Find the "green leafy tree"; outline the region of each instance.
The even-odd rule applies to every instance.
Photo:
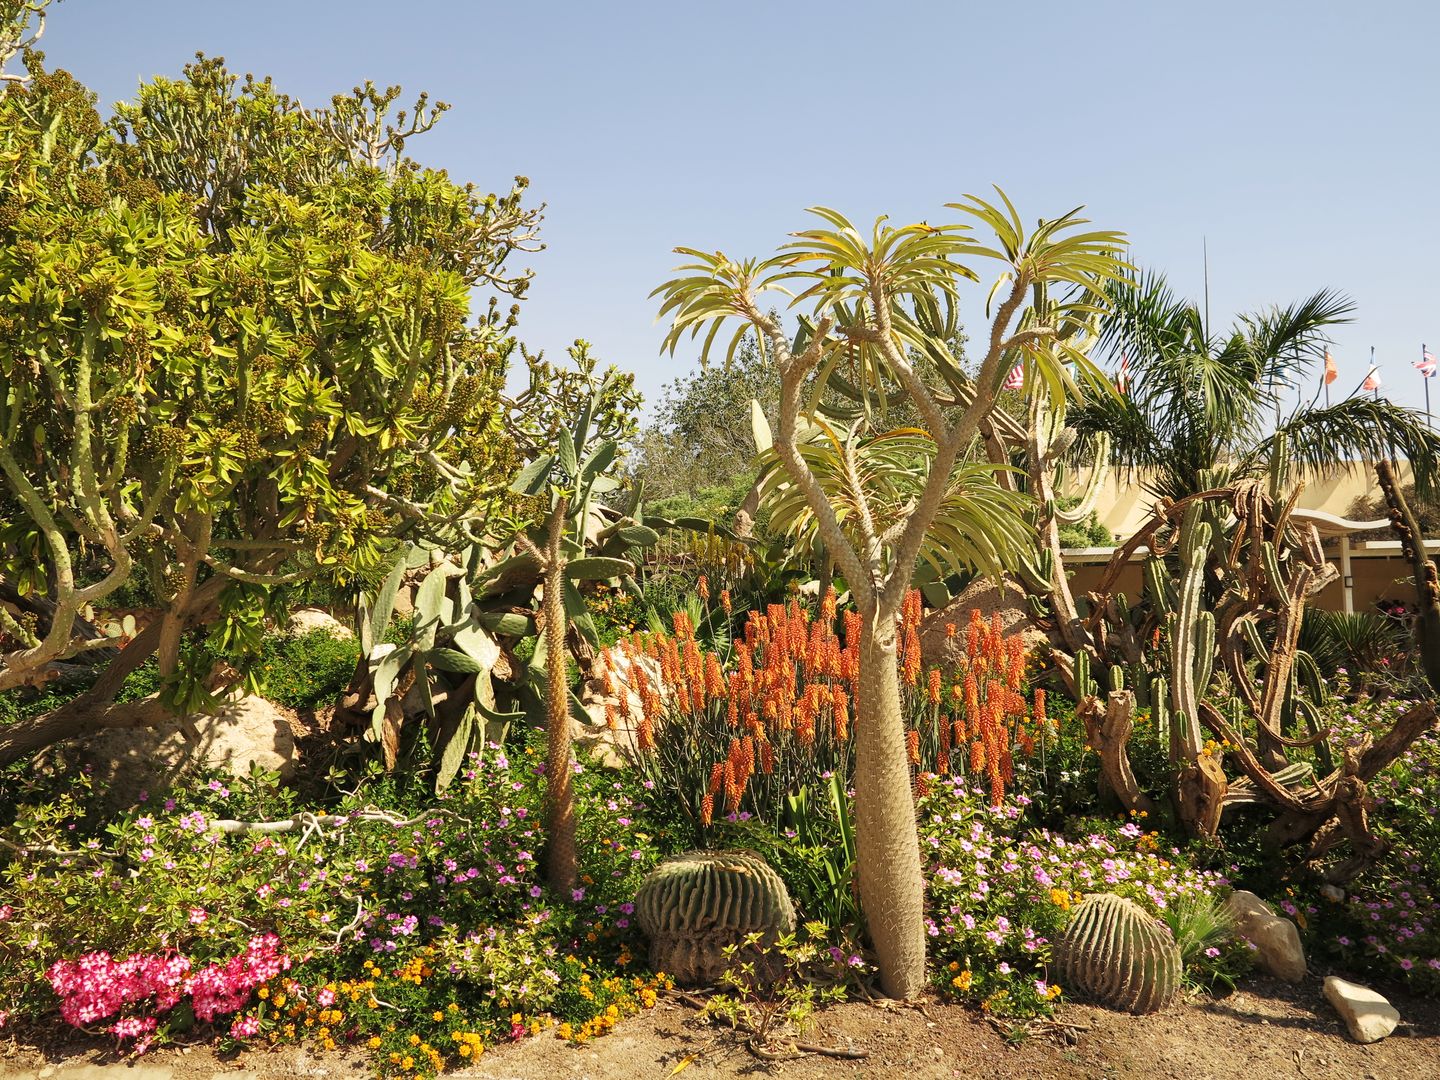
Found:
[[[1067,327],[1090,320],[1094,298],[1108,279],[1118,276],[1117,233],[1073,231],[1081,222],[1073,212],[1027,232],[1007,199],[1003,209],[973,197],[950,207],[972,216],[994,233],[993,244],[973,239],[966,224],[890,226],[879,220],[868,238],[834,210],[816,209],[823,226],[801,232],[772,259],[735,261],[722,254],[680,248],[692,261],[657,291],[672,325],[664,346],[673,351],[684,334],[705,334],[706,350],[725,340],[731,353],[743,335],[757,330],[780,376],[781,393],[772,451],[804,507],[796,521],[810,520],[851,591],[862,624],[856,730],[855,810],[859,889],[886,993],[911,998],[926,984],[923,883],[897,676],[897,621],[919,557],[941,558],[937,519],[970,546],[959,555],[990,567],[1015,558],[1024,527],[992,477],[954,468],[979,437],[1014,363],[1056,399],[1077,391],[1066,365],[1072,361],[1090,381],[1102,382],[1087,357],[1067,340]],[[918,412],[923,428],[868,441],[859,421],[842,434],[809,435],[827,381],[835,376],[862,395],[893,382]],[[961,283],[979,279],[970,263],[989,258],[1002,264],[991,293],[991,319],[983,355],[971,376],[950,350]],[[803,309],[793,338],[767,310],[762,293],[794,285],[793,306]],[[1027,311],[1026,298],[1046,283],[1070,288],[1075,299]],[[911,356],[927,358],[932,379],[923,378]],[[889,479],[892,465],[905,470],[903,482]],[[867,455],[880,466],[867,472],[860,463]]]
[[[1128,357],[1128,384],[1123,395],[1100,396],[1069,413],[1069,421],[1085,439],[1109,438],[1111,459],[1117,467],[1133,469],[1153,495],[1174,500],[1237,480],[1264,476],[1281,437],[1294,463],[1318,470],[1356,459],[1381,460],[1398,453],[1411,462],[1420,489],[1428,491],[1440,458],[1440,440],[1417,411],[1365,396],[1350,396],[1332,405],[1286,403],[1297,384],[1308,384],[1321,366],[1330,328],[1348,321],[1355,305],[1341,294],[1326,290],[1289,305],[1241,316],[1223,332],[1213,332],[1196,304],[1176,296],[1162,275],[1152,272],[1114,284],[1109,291],[1110,311],[1103,324],[1101,348],[1116,358]]]
[[[499,393],[514,315],[495,302],[473,319],[470,294],[477,287],[519,298],[530,278],[504,266],[514,252],[534,250],[540,211],[523,206],[524,179],[505,195],[483,194],[405,156],[404,148],[445,110],[421,98],[413,111],[390,112],[399,89],[360,88],[324,109],[307,110],[263,80],[236,78],[218,60],[200,59],[178,80],[156,79],[105,125],[86,89],[30,52],[28,84],[10,82],[0,100],[0,531],[4,539],[0,579],[0,691],[44,682],[58,664],[118,643],[86,628],[93,609],[138,575],[146,576],[162,614],[129,641],[90,690],[58,710],[0,732],[0,761],[95,726],[142,723],[205,704],[214,688],[208,659],[254,655],[268,609],[286,585],[320,576],[342,579],[372,568],[390,537],[408,521],[465,518],[503,489],[517,456],[502,426]],[[121,681],[152,654],[158,658],[164,691],[146,701],[115,703]]]

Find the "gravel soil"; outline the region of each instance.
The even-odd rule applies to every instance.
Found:
[[[1321,994],[1318,978],[1296,987],[1269,979],[1251,979],[1229,997],[1187,1002],[1143,1018],[1081,1005],[1066,1006],[1055,1021],[1009,1036],[972,1010],[928,1000],[916,1008],[847,1003],[820,1012],[807,1042],[865,1056],[850,1058],[811,1054],[784,1060],[761,1060],[731,1032],[708,1024],[684,1002],[666,999],[654,1010],[622,1022],[611,1035],[578,1049],[547,1036],[490,1049],[474,1066],[453,1074],[481,1080],[645,1080],[680,1075],[686,1079],[776,1077],[799,1080],[839,1077],[924,1080],[952,1078],[1158,1080],[1272,1080],[1440,1080],[1440,1002],[1411,998],[1381,986],[1402,1014],[1403,1023],[1390,1038],[1365,1047],[1351,1042]],[[354,1052],[315,1057],[294,1047],[222,1058],[206,1047],[161,1049],[133,1066],[117,1061],[105,1043],[47,1039],[40,1031],[0,1049],[0,1079],[79,1080],[216,1080],[224,1078],[366,1077],[366,1061]]]

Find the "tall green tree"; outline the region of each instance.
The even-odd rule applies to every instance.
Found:
[[[923,885],[897,672],[897,621],[919,557],[945,544],[934,528],[938,518],[968,545],[959,556],[994,570],[1032,545],[1017,507],[1008,507],[990,466],[955,468],[972,449],[1014,364],[1059,397],[1077,392],[1066,363],[1098,380],[1086,355],[1067,341],[1067,327],[1089,321],[1098,290],[1119,271],[1114,233],[1075,231],[1082,221],[1072,213],[1027,231],[1007,199],[1001,208],[974,197],[949,207],[969,215],[993,233],[994,241],[973,239],[966,224],[888,226],[882,217],[867,236],[834,210],[815,209],[823,224],[799,233],[771,259],[736,261],[722,254],[680,248],[692,261],[657,290],[671,327],[664,346],[672,351],[685,334],[703,334],[706,348],[757,331],[780,376],[781,392],[772,450],[793,489],[797,527],[812,525],[839,568],[861,618],[855,793],[859,888],[885,991],[898,998],[914,997],[926,985]],[[862,416],[844,434],[821,422],[817,409],[830,378],[839,376],[852,388],[896,386],[924,423],[923,430],[867,440]],[[957,306],[961,283],[978,279],[973,262],[998,261],[984,351],[972,378],[956,361],[948,342],[956,320],[936,316]],[[788,335],[761,297],[791,286],[800,317],[797,332]],[[1034,289],[1049,284],[1072,289],[1075,300],[1026,308]],[[911,359],[929,358],[928,381]]]
[[[133,578],[144,574],[163,611],[109,665],[91,690],[53,713],[0,732],[0,761],[98,725],[143,723],[208,701],[210,656],[252,656],[278,589],[320,575],[343,579],[371,567],[388,538],[410,520],[463,519],[503,489],[517,456],[504,433],[499,397],[514,316],[495,301],[474,317],[472,289],[520,298],[530,277],[505,266],[514,252],[535,250],[540,213],[524,205],[525,180],[503,195],[484,194],[406,156],[406,143],[433,126],[445,107],[422,98],[412,110],[392,110],[399,91],[365,86],[321,109],[306,109],[265,80],[236,78],[219,60],[199,59],[177,80],[157,79],[106,125],[85,88],[30,53],[27,83],[9,83],[0,99],[0,655],[0,691],[46,681],[60,664],[117,643],[90,628],[91,611]],[[154,701],[115,703],[124,676],[155,655],[166,687]]]
[[[1295,303],[1242,315],[1223,331],[1213,331],[1196,303],[1177,296],[1161,274],[1149,272],[1112,285],[1109,291],[1109,311],[1102,325],[1101,349],[1115,359],[1126,357],[1128,378],[1123,394],[1100,396],[1069,412],[1069,421],[1088,442],[1108,436],[1113,464],[1133,471],[1152,494],[1174,500],[1239,479],[1263,475],[1280,436],[1295,463],[1318,470],[1355,459],[1381,460],[1397,454],[1411,461],[1419,487],[1428,490],[1440,459],[1440,440],[1416,411],[1366,396],[1348,396],[1328,407],[1315,398],[1296,404],[1295,387],[1318,387],[1329,330],[1350,320],[1355,305],[1343,295],[1326,289]]]

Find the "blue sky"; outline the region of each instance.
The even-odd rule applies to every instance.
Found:
[[[428,91],[455,106],[436,130],[410,147],[418,158],[488,188],[503,189],[517,172],[530,176],[535,197],[548,203],[545,252],[532,258],[538,276],[522,313],[521,337],[558,356],[574,337],[590,338],[603,358],[635,371],[647,395],[694,364],[693,355],[660,358],[651,289],[668,275],[677,243],[762,256],[807,222],[804,206],[830,204],[862,223],[883,212],[897,220],[946,219],[943,203],[1000,183],[1029,220],[1085,204],[1096,223],[1129,232],[1135,260],[1165,269],[1179,290],[1200,296],[1202,241],[1208,243],[1212,318],[1338,287],[1358,302],[1357,322],[1336,331],[1341,390],[1363,378],[1372,344],[1391,397],[1418,406],[1424,391],[1412,364],[1423,340],[1440,353],[1440,243],[1440,4],[1411,0],[1372,5],[1323,1],[1091,3],[757,2],[492,3],[439,0],[410,5],[360,0],[67,0],[55,8],[43,43],[52,65],[67,67],[110,104],[154,74],[175,74],[195,51],[225,56],[234,70],[274,75],[281,89],[316,105],[366,79]]]

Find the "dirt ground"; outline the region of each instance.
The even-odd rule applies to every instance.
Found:
[[[1193,1080],[1297,1078],[1319,1080],[1440,1080],[1440,1003],[1392,995],[1404,1021],[1391,1037],[1366,1047],[1351,1042],[1322,996],[1318,979],[1299,987],[1255,978],[1230,997],[1178,1005],[1152,1016],[1134,1017],[1080,1005],[1067,1006],[1055,1023],[1010,1040],[976,1012],[931,1001],[918,1008],[886,1008],[853,1002],[824,1010],[807,1039],[814,1044],[864,1053],[858,1060],[812,1055],[785,1061],[760,1061],[729,1033],[702,1022],[694,1009],[674,1000],[622,1023],[613,1034],[579,1049],[548,1036],[490,1049],[476,1065],[452,1075],[482,1080],[643,1080],[680,1075],[687,1079],[768,1077],[801,1080],[836,1077],[935,1080],[957,1077],[1005,1080]],[[356,1054],[315,1057],[294,1048],[221,1059],[206,1047],[157,1051],[133,1067],[118,1063],[102,1044],[64,1044],[45,1050],[14,1044],[0,1050],[0,1080],[203,1080],[368,1075],[365,1061]]]

